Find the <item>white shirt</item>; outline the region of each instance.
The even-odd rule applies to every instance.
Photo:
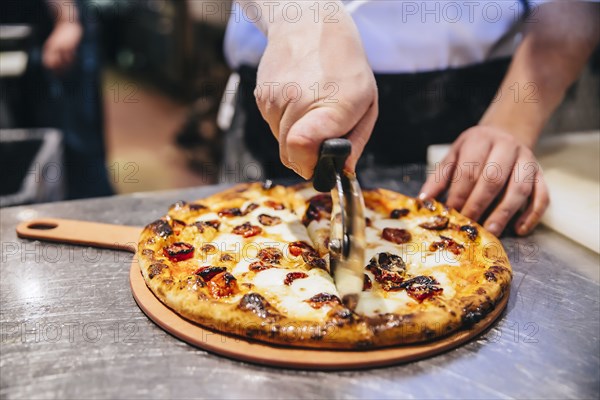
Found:
[[[389,0],[349,0],[344,2],[344,6],[356,23],[370,64],[375,73],[410,73],[460,67],[479,63],[507,53],[497,52],[496,45],[525,14],[525,2],[520,0],[468,1],[425,0],[421,1]],[[225,40],[225,55],[231,67],[235,69],[242,65],[257,66],[266,45],[266,37],[245,14],[245,4],[236,4],[228,24]],[[335,16],[335,9],[330,5],[327,10],[322,9],[326,0],[322,0],[320,11]],[[527,2],[533,7],[542,1],[536,0]],[[273,12],[283,12],[282,8],[273,7]],[[288,16],[294,18],[294,10],[288,10]]]

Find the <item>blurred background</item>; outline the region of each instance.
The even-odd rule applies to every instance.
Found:
[[[0,109],[2,179],[1,192],[3,206],[26,203],[186,187],[216,183],[222,150],[221,135],[216,120],[221,98],[230,72],[223,58],[223,40],[227,18],[225,11],[231,7],[231,1],[103,0],[74,2],[84,32],[73,64],[66,72],[50,73],[44,64],[44,47],[51,33],[55,13],[61,11],[48,6],[44,1],[10,1],[2,2],[0,37],[0,87],[2,91]],[[105,158],[107,188],[97,166],[96,158]],[[87,156],[84,162],[68,154],[71,147]],[[81,150],[83,139],[96,149]],[[79,188],[70,188],[67,180],[76,181]],[[94,138],[81,131],[97,131]]]
[[[223,56],[223,40],[231,1],[177,0],[114,0],[76,1],[82,31],[75,58],[71,59],[67,50],[59,49],[54,73],[48,73],[46,53],[56,11],[42,1],[3,1],[0,34],[0,112],[2,177],[0,194],[3,206],[36,202],[208,185],[219,181],[219,169],[223,154],[223,132],[217,121],[220,106],[228,96],[222,96],[231,73]],[[546,134],[597,129],[599,125],[599,77],[600,63],[597,50],[580,80],[571,88],[565,101],[546,128]]]

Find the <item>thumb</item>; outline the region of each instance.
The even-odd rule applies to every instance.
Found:
[[[346,167],[350,172],[354,172],[358,161],[366,145],[370,138],[378,116],[378,104],[377,99],[369,108],[363,117],[356,125],[352,131],[346,137],[352,142],[352,151],[346,163]]]
[[[287,165],[304,178],[309,179],[312,177],[317,161],[321,144],[327,139],[342,137],[346,135],[354,126],[354,122],[347,118],[344,120],[338,116],[338,113],[332,108],[321,107],[310,110],[294,123],[284,137],[279,138],[284,141],[283,146],[287,155]]]

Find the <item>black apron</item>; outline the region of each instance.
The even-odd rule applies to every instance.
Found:
[[[426,148],[432,144],[453,142],[463,131],[477,124],[485,111],[493,100],[510,63],[509,57],[462,68],[411,74],[375,74],[379,92],[379,116],[372,135],[361,160],[369,159],[378,166],[426,163]],[[238,70],[241,79],[236,113],[244,114],[243,125],[245,146],[252,156],[262,164],[264,177],[277,179],[294,177],[294,173],[280,163],[278,143],[258,110],[253,93],[256,83],[256,68],[244,66]]]

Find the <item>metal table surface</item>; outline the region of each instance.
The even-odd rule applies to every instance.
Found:
[[[514,268],[514,279],[507,309],[495,326],[480,337],[461,347],[431,358],[403,365],[362,371],[318,372],[290,370],[253,365],[224,358],[190,346],[166,333],[148,319],[136,305],[129,288],[128,273],[132,255],[121,252],[22,240],[17,238],[14,230],[18,221],[46,216],[140,226],[162,215],[171,203],[180,199],[196,199],[220,189],[214,186],[173,192],[140,194],[107,198],[0,209],[2,254],[0,289],[1,356],[0,361],[0,398],[253,398],[358,398],[373,399],[396,398],[597,398],[600,388],[598,255],[546,229],[539,229],[531,237],[502,239]],[[414,195],[420,182],[397,180],[397,174],[379,174],[366,181]]]

